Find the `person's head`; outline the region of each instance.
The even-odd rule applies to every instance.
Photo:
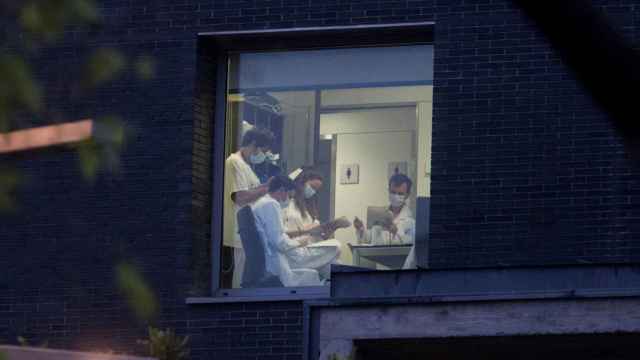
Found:
[[[314,220],[319,218],[319,214],[317,200],[317,192],[323,187],[323,176],[319,173],[309,168],[305,168],[295,179],[296,188],[295,193],[295,204],[303,217],[310,215]]]
[[[295,180],[296,186],[296,192],[300,192],[306,200],[307,199],[314,197],[318,191],[322,188],[323,184],[323,176],[319,173],[313,170],[309,169],[305,169]]]
[[[282,175],[278,175],[270,181],[268,191],[270,196],[277,200],[283,208],[287,206],[290,197],[292,193],[295,188],[294,182],[286,176]]]
[[[392,207],[400,207],[404,205],[410,194],[412,186],[412,182],[410,178],[403,174],[394,174],[389,180],[389,202]]]
[[[246,131],[241,142],[241,150],[243,154],[251,163],[256,164],[263,163],[266,157],[265,152],[269,151],[274,141],[274,137],[268,130],[253,128]]]

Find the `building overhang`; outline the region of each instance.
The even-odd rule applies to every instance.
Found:
[[[354,344],[392,339],[430,339],[519,336],[640,333],[640,323],[633,315],[640,306],[640,266],[632,265],[591,265],[443,270],[387,271],[371,271],[342,267],[335,268],[332,274],[331,297],[327,301],[305,302],[306,348],[307,359],[325,359],[334,354],[345,356],[354,351]]]

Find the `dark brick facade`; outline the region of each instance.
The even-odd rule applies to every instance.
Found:
[[[101,2],[107,23],[102,29],[70,30],[68,42],[49,51],[40,68],[43,79],[53,87],[48,92],[53,106],[65,112],[65,119],[78,119],[112,113],[121,114],[135,131],[122,157],[122,171],[117,176],[101,176],[92,184],[80,179],[75,153],[62,149],[1,158],[23,169],[27,178],[20,195],[20,212],[0,219],[0,342],[15,342],[18,335],[36,342],[47,339],[52,347],[132,351],[145,330],[135,324],[114,286],[114,264],[123,258],[137,264],[158,292],[162,305],[162,325],[191,336],[194,359],[301,359],[303,330],[301,302],[245,303],[187,306],[184,299],[208,288],[208,242],[210,238],[213,115],[215,98],[215,59],[198,44],[197,32],[430,21],[435,21],[434,113],[430,264],[435,267],[634,261],[640,257],[640,219],[638,169],[626,160],[620,140],[611,129],[605,114],[597,108],[533,25],[511,2],[502,0],[452,1],[341,1],[277,0],[255,1],[157,1],[114,0]],[[77,51],[88,37],[91,47],[116,45],[131,56],[150,54],[158,61],[158,76],[146,84],[124,78],[96,94],[70,103],[68,91],[54,86],[59,75],[79,64]],[[628,39],[635,42],[640,34],[640,6],[630,0],[598,2]]]

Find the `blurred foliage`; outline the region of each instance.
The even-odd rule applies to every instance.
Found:
[[[17,339],[18,342],[20,346],[29,346],[28,340],[22,336],[18,336]]]
[[[140,56],[136,61],[134,66],[139,79],[144,80],[149,80],[153,79],[156,75],[156,63],[153,57],[147,56]]]
[[[106,86],[127,71],[131,71],[140,80],[151,80],[156,75],[156,63],[151,56],[141,55],[129,60],[118,48],[104,47],[92,49],[90,43],[74,42],[74,52],[87,52],[86,60],[77,67],[72,58],[60,64],[71,68],[42,67],[37,65],[43,56],[52,56],[41,49],[57,46],[67,36],[76,41],[74,32],[80,31],[90,36],[89,30],[99,29],[103,26],[97,0],[28,0],[22,1],[0,0],[0,18],[3,34],[0,41],[0,134],[34,124],[43,125],[47,123],[47,114],[55,114],[63,121],[73,121],[78,119],[66,118],[56,109],[47,108],[45,96],[48,90],[37,80],[47,76],[39,71],[55,72],[79,69],[79,74],[62,77],[66,89],[84,89],[78,93],[79,97],[92,94],[89,90]],[[100,117],[96,114],[84,114],[80,116],[92,118],[101,130],[88,141],[76,144],[73,148],[77,150],[81,173],[87,180],[94,180],[101,171],[118,172],[121,154],[129,131],[123,120],[115,115]],[[15,171],[8,172],[0,167],[0,213],[15,209],[13,198],[21,179]],[[74,94],[68,98],[77,100]],[[33,69],[38,69],[37,75]]]
[[[23,58],[15,55],[0,54],[0,132],[5,132],[9,130],[11,123],[11,114],[19,110],[24,109],[33,112],[38,112],[42,106],[42,93],[40,87],[35,81],[29,66]]]
[[[15,210],[15,192],[21,180],[21,175],[17,170],[7,167],[0,166],[0,212],[10,212]]]
[[[17,336],[17,341],[20,346],[29,347],[29,346],[34,347],[25,337],[21,336]],[[49,343],[48,340],[44,340],[43,342],[36,346],[35,347],[42,348],[47,348],[49,347]]]
[[[122,71],[126,65],[125,57],[118,51],[112,48],[99,48],[92,53],[87,61],[84,76],[84,85],[90,87],[95,87],[103,85],[110,81],[114,80]]]
[[[148,340],[139,341],[148,347],[149,355],[159,360],[185,360],[189,358],[190,353],[188,336],[184,337],[177,336],[173,330],[167,329],[163,331],[153,327],[148,327]]]
[[[78,144],[78,157],[80,164],[80,168],[85,179],[94,180],[100,171],[108,171],[112,173],[118,172],[120,167],[120,154],[125,144],[130,132],[121,119],[115,116],[111,116],[98,119],[94,122],[94,137]]]
[[[346,357],[343,357],[336,354],[331,354],[328,356],[328,360],[352,360],[354,359],[353,355],[350,355]]]
[[[116,266],[116,278],[117,286],[124,296],[128,304],[133,311],[138,320],[142,322],[148,322],[155,318],[159,309],[156,298],[152,289],[145,281],[143,277],[135,267],[126,263],[121,263]]]
[[[0,350],[0,360],[8,360],[8,357],[4,351]]]
[[[33,0],[26,1],[18,11],[18,17],[19,23],[26,33],[37,39],[49,43],[59,39],[62,36],[65,26],[71,24],[94,24],[99,22],[100,16],[94,1],[90,0]]]

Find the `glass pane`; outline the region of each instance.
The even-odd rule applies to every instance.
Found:
[[[393,47],[234,54],[229,61],[229,91],[227,95],[226,148],[224,203],[224,239],[221,287],[233,288],[322,286],[329,280],[331,263],[385,270],[411,267],[416,221],[414,216],[417,202],[428,200],[429,192],[433,55],[431,46]]]

